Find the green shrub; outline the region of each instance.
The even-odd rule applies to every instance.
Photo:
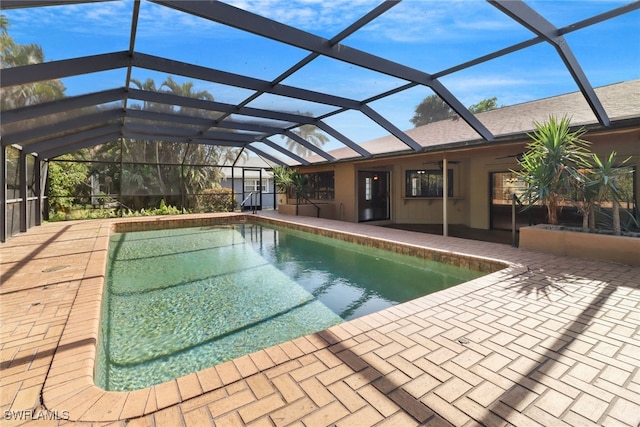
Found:
[[[113,218],[121,216],[126,217],[154,216],[157,215],[175,215],[189,212],[184,212],[175,206],[167,205],[162,199],[158,208],[143,209],[137,210],[132,210],[127,208],[119,211],[115,208],[107,208],[101,207],[97,209],[84,208],[77,205],[71,207],[65,212],[63,211],[51,212],[49,218],[50,222],[70,220],[91,219]]]
[[[232,212],[236,207],[236,203],[234,199],[232,189],[219,186],[215,186],[215,187],[203,190],[203,194],[197,196],[197,199],[199,210],[203,212]]]
[[[61,162],[51,161],[49,165],[48,175],[49,179],[49,205],[50,217],[58,217],[61,213],[66,214],[73,208],[74,200],[80,195],[86,193],[86,184],[89,174],[89,167],[84,163],[80,163],[60,161]],[[67,154],[57,158],[61,160],[72,160],[74,156]]]

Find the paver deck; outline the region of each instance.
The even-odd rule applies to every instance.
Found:
[[[503,425],[526,426],[639,426],[640,414],[640,268],[529,252],[503,245],[306,217],[287,217],[270,214],[272,218],[396,242],[453,255],[469,255],[506,263],[505,269],[470,282],[261,351],[164,384],[133,392],[106,392],[93,385],[93,368],[108,236],[113,220],[53,223],[32,229],[0,245],[2,281],[0,285],[0,405],[3,411],[2,425],[33,425],[224,426],[320,426]]]

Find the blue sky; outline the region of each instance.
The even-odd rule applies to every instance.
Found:
[[[342,43],[429,73],[442,71],[454,65],[533,37],[532,33],[512,21],[491,5],[481,0],[404,0]],[[135,51],[270,80],[307,55],[305,51],[196,18],[143,0]],[[3,11],[11,23],[10,33],[18,43],[39,43],[49,60],[128,50],[132,0],[109,2]],[[510,105],[575,91],[577,87],[554,49],[545,43],[444,77],[441,82],[467,106],[497,96],[499,105]],[[640,78],[640,10],[567,35],[566,39],[594,87]],[[379,1],[359,0],[232,0],[231,4],[329,39],[377,5]],[[404,81],[327,58],[319,58],[283,83],[360,100],[401,85]],[[535,0],[526,2],[555,25],[559,27],[623,5],[629,1],[561,0]],[[409,121],[417,104],[433,92],[421,86],[370,104],[402,130],[412,127]],[[64,79],[68,96],[124,86],[125,70],[107,72]],[[363,142],[387,133],[352,111],[326,120],[357,142]],[[294,111],[308,111],[316,115],[331,111],[331,107],[306,102],[286,101],[274,96],[262,96],[250,105],[261,108],[279,108]],[[253,92],[196,81],[196,88],[208,90],[221,102],[240,102]],[[139,80],[154,79],[158,85],[166,78],[166,74],[136,69],[133,76]],[[186,80],[176,75],[177,82]]]

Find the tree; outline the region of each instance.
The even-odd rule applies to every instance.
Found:
[[[68,153],[57,158],[63,162],[55,161],[49,163],[49,194],[48,192],[50,210],[54,213],[57,212],[68,212],[72,206],[74,199],[88,188],[87,183],[87,179],[89,175],[89,168],[86,163],[82,163],[63,160],[74,160],[73,156]]]
[[[530,200],[529,208],[538,202],[547,207],[548,222],[555,225],[559,224],[558,215],[558,207],[560,203],[575,187],[574,183],[582,179],[581,171],[590,166],[587,160],[590,153],[587,147],[589,143],[580,138],[586,131],[582,128],[571,132],[570,121],[566,116],[559,120],[551,115],[547,123],[535,122],[536,132],[527,135],[532,139],[527,145],[528,150],[518,162],[521,167],[521,171],[512,171],[529,186],[522,195],[525,200]]]
[[[497,97],[485,99],[476,104],[469,106],[468,108],[471,113],[476,114],[481,112],[493,110],[498,108],[497,101]]]
[[[288,193],[290,189],[294,187],[293,179],[293,175],[295,172],[295,170],[286,166],[282,166],[278,165],[273,167],[273,175],[275,184],[278,192],[283,193]]]
[[[414,125],[416,127],[447,119],[453,115],[453,111],[449,105],[442,100],[439,96],[434,94],[427,97],[416,107],[414,115],[410,120]]]
[[[612,205],[612,228],[615,235],[621,235],[620,210],[621,193],[619,190],[618,185],[622,177],[633,172],[632,168],[623,166],[630,158],[626,159],[619,164],[616,163],[616,152],[612,151],[607,159],[603,161],[595,154],[591,155],[594,162],[591,172],[592,179],[590,183],[596,190],[596,194],[597,201],[601,204],[610,202]]]
[[[427,97],[416,107],[414,115],[410,120],[412,124],[416,127],[443,120],[453,117],[455,113],[447,103],[442,100],[439,96],[434,94]],[[469,111],[474,114],[498,108],[497,101],[497,97],[493,97],[481,101],[468,107]]]
[[[199,194],[221,181],[223,177],[221,169],[202,166],[184,166],[187,165],[202,165],[219,164],[223,154],[228,157],[232,154],[228,148],[222,149],[212,145],[194,144],[180,144],[177,153],[182,166],[180,179],[183,194]],[[214,96],[205,90],[195,91],[193,82],[185,82],[181,84],[174,81],[169,75],[160,87],[165,92],[179,96],[210,101],[214,100]],[[216,113],[181,107],[176,111],[181,114],[215,119]],[[200,209],[199,202],[201,198],[195,197],[183,204],[196,209]],[[194,126],[194,130],[202,130]]]
[[[213,95],[206,90],[194,91],[194,83],[189,81],[181,84],[175,82],[171,76],[167,76],[167,78],[161,85],[160,89],[165,88],[164,92],[170,93],[181,96],[186,97],[210,101],[213,101],[214,99]],[[180,109],[184,112],[183,108]]]
[[[246,152],[241,152],[239,148],[191,143],[176,143],[168,141],[125,139],[122,146],[124,156],[132,162],[149,163],[153,165],[136,165],[128,167],[122,174],[122,182],[133,192],[144,194],[156,193],[164,195],[168,202],[197,210],[201,208],[203,197],[189,197],[202,193],[220,183],[224,176],[221,168],[208,165],[219,165],[234,160],[239,156],[248,156]],[[178,83],[168,75],[164,82],[158,86],[153,79],[148,79],[143,82],[132,78],[132,83],[142,90],[169,93],[182,97],[213,101],[215,97],[206,90],[196,90],[193,82]],[[144,102],[142,106],[132,107],[155,112],[182,114],[210,119],[213,124],[219,113],[186,107],[178,107],[162,103]],[[133,199],[128,202],[135,208],[141,207],[142,200]],[[195,134],[205,129],[197,125],[189,125]],[[156,196],[155,202],[159,201]]]
[[[579,213],[582,215],[582,229],[586,232],[590,230],[593,231],[595,228],[595,214],[597,203],[598,190],[596,187],[595,183],[591,178],[593,174],[592,170],[587,169],[579,179],[575,180],[575,191],[572,197]]]
[[[127,149],[134,150],[136,146],[138,150],[142,149],[142,157],[139,161],[146,161],[146,146],[152,146],[154,150],[155,155],[157,184],[162,194],[167,194],[167,189],[164,183],[162,171],[160,165],[160,147],[161,143],[156,141],[146,141],[128,140],[123,143],[128,145]],[[131,82],[142,90],[155,92],[159,91],[153,79],[148,78],[144,83],[132,78]],[[143,105],[143,109],[159,112],[170,112],[172,107],[168,105],[153,103],[145,101]],[[123,180],[130,184],[137,183],[139,189],[141,184],[136,174],[126,176],[123,170]],[[135,156],[137,153],[128,153]]]
[[[315,146],[321,148],[329,139],[325,134],[320,132],[316,125],[306,124],[293,129],[291,132]],[[285,139],[285,143],[288,149],[300,156],[307,156],[312,154],[312,150],[310,150],[293,139],[281,134],[281,138]],[[312,113],[310,112],[302,113],[298,110],[297,114],[311,117]]]
[[[48,80],[34,83],[8,87],[0,90],[0,107],[2,110],[13,109],[55,100],[64,97],[65,88],[60,80]],[[0,15],[0,65],[1,69],[23,66],[45,62],[45,56],[42,47],[36,44],[20,44],[15,42],[8,32],[10,24],[8,20],[4,15]]]
[[[48,169],[50,208],[53,212],[68,210],[79,193],[87,191],[86,183],[88,168],[85,163],[51,162]],[[14,109],[59,99],[64,97],[65,86],[59,80],[48,80],[34,83],[8,87],[0,89],[0,106],[2,110]],[[0,65],[2,69],[41,63],[45,62],[45,55],[42,47],[36,44],[19,44],[9,34],[10,23],[4,15],[0,15]],[[23,124],[25,128],[43,125],[40,118],[27,121]],[[71,160],[73,156],[68,155],[59,157],[65,160]]]

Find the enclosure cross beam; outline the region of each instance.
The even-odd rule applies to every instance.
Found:
[[[60,155],[86,148],[92,147],[111,142],[118,139],[121,135],[121,131],[117,131],[92,138],[82,140],[69,145],[60,146],[38,152],[39,157],[46,159],[51,159]]]
[[[525,3],[520,0],[488,0],[489,3],[493,5],[512,19],[550,43],[555,48],[595,115],[600,124],[607,127],[610,126],[610,120],[607,114],[576,57],[575,57],[566,40],[555,26]]]
[[[421,84],[431,88],[464,120],[471,126],[486,140],[491,142],[494,138],[492,134],[481,122],[448,91],[443,91],[444,86],[427,73],[389,60],[369,53],[340,44],[333,45],[326,39],[284,24],[237,8],[221,2],[214,2],[163,0],[154,0],[154,2],[219,23],[303,49],[355,65],[390,76]]]
[[[24,146],[25,150],[30,153],[39,153],[50,150],[66,147],[72,149],[76,148],[76,144],[95,138],[100,138],[109,135],[119,134],[122,128],[120,124],[114,123],[114,124],[81,131],[59,137],[48,139]]]
[[[264,138],[261,142],[273,149],[280,152],[285,155],[297,161],[303,165],[309,165],[310,162],[290,151],[273,142],[267,138]]]
[[[329,161],[334,161],[335,158],[321,149],[312,144],[303,138],[297,135],[290,130],[286,130],[284,133],[285,136],[304,146],[306,148],[316,153],[322,157]]]

